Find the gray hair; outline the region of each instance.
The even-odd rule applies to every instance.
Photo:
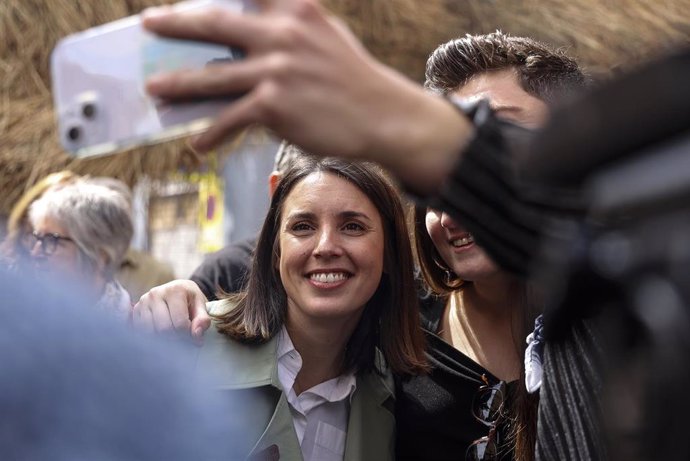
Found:
[[[48,217],[58,222],[65,229],[80,251],[81,262],[97,268],[99,258],[106,256],[104,272],[106,276],[111,277],[119,267],[128,248],[133,234],[133,227],[128,199],[117,190],[86,178],[53,190],[49,190],[30,206],[29,216],[33,226],[40,219]]]
[[[283,140],[279,147],[274,160],[274,171],[283,174],[287,172],[296,162],[301,157],[309,154],[303,151],[295,145]]]
[[[132,192],[129,186],[124,182],[115,178],[104,176],[90,176],[82,178],[89,183],[94,184],[101,185],[113,190],[121,194],[127,201],[130,206],[133,200]]]

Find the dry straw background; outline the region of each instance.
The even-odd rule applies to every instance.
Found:
[[[376,56],[417,80],[422,80],[425,58],[439,43],[465,33],[483,33],[498,29],[517,35],[527,35],[567,48],[594,76],[605,76],[620,69],[624,69],[676,47],[690,45],[690,0],[328,0],[323,1],[329,8],[343,18]],[[67,34],[138,12],[146,7],[167,2],[159,0],[1,0],[0,9],[0,214],[7,213],[18,196],[41,177],[51,172],[68,168],[80,173],[114,176],[133,184],[143,173],[159,179],[182,166],[193,168],[198,160],[182,141],[135,150],[114,156],[74,161],[58,147],[52,108],[48,65],[50,52],[56,41]]]

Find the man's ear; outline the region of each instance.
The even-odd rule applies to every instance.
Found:
[[[275,170],[270,173],[268,180],[269,192],[269,197],[272,197],[279,183],[282,178],[282,173],[279,172]]]

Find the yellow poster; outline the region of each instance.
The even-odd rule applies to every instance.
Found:
[[[207,172],[199,173],[198,177],[199,181],[198,197],[199,201],[199,231],[198,245],[199,251],[206,253],[217,251],[224,246],[224,231],[223,227],[224,201],[223,180],[216,173],[215,169],[209,168]]]

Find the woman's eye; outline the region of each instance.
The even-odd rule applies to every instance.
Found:
[[[310,225],[306,223],[295,223],[291,228],[292,231],[296,232],[307,231],[311,229]]]
[[[345,231],[355,232],[361,232],[365,230],[364,226],[360,224],[355,222],[350,222],[352,223],[348,223],[343,227]]]

